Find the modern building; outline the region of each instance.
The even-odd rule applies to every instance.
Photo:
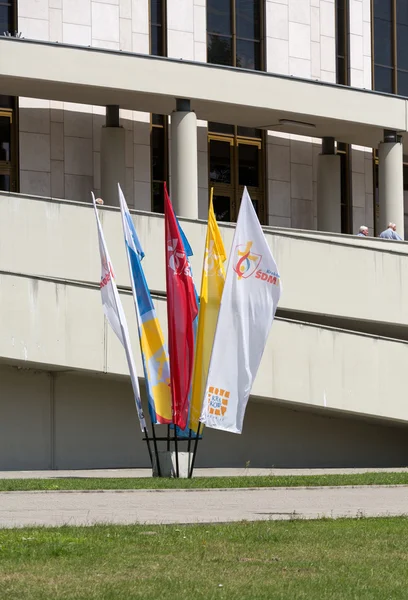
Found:
[[[202,466],[329,466],[395,466],[408,464],[408,410],[404,404],[404,367],[408,353],[408,291],[405,281],[408,246],[374,238],[392,220],[403,237],[408,228],[408,158],[403,154],[408,142],[408,0],[36,0],[0,1],[0,436],[0,469],[147,466],[147,455],[137,423],[123,353],[104,323],[97,286],[99,271],[96,232],[90,201],[91,190],[104,199],[102,218],[129,321],[135,328],[117,205],[116,183],[121,182],[146,251],[146,274],[164,325],[165,309],[163,182],[169,183],[172,199],[196,253],[193,264],[195,276],[200,274],[210,188],[214,189],[215,210],[229,249],[243,187],[247,186],[281,271],[284,288],[280,308],[255,386],[242,437],[206,430],[197,463]],[[368,225],[371,238],[356,238],[360,225]]]

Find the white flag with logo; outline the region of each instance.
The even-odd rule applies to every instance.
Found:
[[[125,316],[122,305],[114,278],[114,273],[107,248],[102,228],[98,214],[94,195],[92,192],[92,197],[97,224],[101,262],[101,280],[100,284],[103,309],[106,317],[109,323],[125,350],[135,401],[137,411],[142,431],[146,428],[146,425],[141,402],[139,385],[131,347],[129,333]]]
[[[259,367],[269,333],[275,314],[281,291],[280,277],[272,254],[261,227],[246,187],[243,195],[230,255],[214,341],[200,421],[208,427],[241,434],[245,411],[253,383]]]

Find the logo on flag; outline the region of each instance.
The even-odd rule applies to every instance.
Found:
[[[167,242],[167,246],[169,257],[169,267],[173,270],[176,275],[183,273],[186,275],[191,277],[190,269],[188,263],[187,257],[184,251],[179,249],[179,240],[175,239],[172,239]]]
[[[227,410],[229,397],[230,397],[230,392],[225,390],[210,386],[207,394],[208,404],[208,411],[210,415],[219,416],[224,416]]]
[[[251,250],[253,243],[252,241],[248,241],[245,245],[237,245],[235,249],[235,262],[233,266],[234,271],[237,273],[239,281],[242,278],[246,279],[250,277],[254,274],[262,259],[262,255],[251,252]]]

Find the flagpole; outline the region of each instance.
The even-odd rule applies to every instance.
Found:
[[[148,428],[144,427],[144,432],[148,450],[149,455],[151,464],[153,470],[153,459],[151,450],[149,437],[148,434],[147,429]]]
[[[155,430],[155,425],[151,419],[152,429],[152,433],[154,449],[156,457],[157,473],[159,478],[161,478],[161,469],[159,455],[158,451],[157,440]]]
[[[199,421],[197,432],[196,434],[194,447],[192,459],[191,466],[189,473],[189,478],[192,478],[194,467],[197,452],[201,426],[201,424]]]
[[[178,479],[179,477],[179,469],[178,450],[178,445],[177,430],[177,426],[178,425],[174,424],[174,441],[175,445],[176,465],[176,475]]]

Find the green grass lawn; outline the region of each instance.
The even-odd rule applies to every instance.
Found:
[[[212,488],[274,487],[325,486],[374,485],[408,485],[408,473],[367,473],[363,474],[326,475],[306,476],[255,476],[196,478],[188,479],[134,478],[64,478],[42,479],[0,479],[0,491],[59,490],[142,489],[189,489]]]
[[[308,599],[369,600],[407,599],[408,592],[408,518],[389,518],[385,519],[332,520],[241,523],[222,525],[167,526],[126,526],[64,527],[56,529],[34,528],[0,530],[0,599],[5,600],[129,600],[139,598],[146,600],[228,599],[233,600]]]

